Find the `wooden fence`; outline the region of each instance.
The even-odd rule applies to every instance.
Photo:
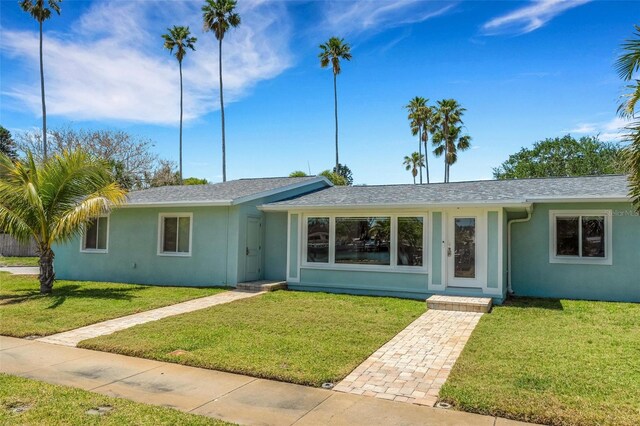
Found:
[[[0,255],[8,257],[15,256],[36,256],[36,246],[34,240],[26,244],[20,243],[14,239],[14,238],[7,234],[0,233]]]

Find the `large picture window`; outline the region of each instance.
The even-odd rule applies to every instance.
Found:
[[[109,218],[106,216],[102,216],[89,221],[84,228],[82,248],[84,251],[107,252],[108,228],[108,222]]]
[[[611,229],[611,213],[604,211],[566,212],[556,211],[551,211],[550,221],[552,226],[550,252],[550,262],[555,263],[592,263],[611,264],[610,247]]]
[[[335,263],[354,264],[383,265],[390,265],[390,226],[391,222],[390,217],[337,217],[335,220]]]
[[[397,246],[397,262],[398,266],[423,266],[423,248],[424,234],[423,217],[399,217],[397,220],[397,233],[398,237]]]
[[[191,251],[191,226],[192,218],[191,214],[186,213],[184,214],[160,214],[160,221],[159,254],[168,255],[190,255]]]
[[[328,263],[329,259],[329,240],[330,236],[329,232],[330,228],[330,219],[327,217],[311,217],[307,219],[307,262],[316,263]]]

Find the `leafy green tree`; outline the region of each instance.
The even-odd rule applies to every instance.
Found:
[[[307,173],[303,171],[297,170],[298,171],[294,171],[289,174],[289,177],[305,177],[309,175]]]
[[[12,159],[16,159],[17,157],[15,142],[9,130],[4,127],[0,125],[0,152],[6,155]]]
[[[450,166],[456,163],[457,159],[457,151],[469,150],[471,138],[467,135],[462,135],[462,116],[466,110],[455,99],[444,99],[437,102],[437,105],[433,119],[433,137],[432,142],[435,147],[433,152],[436,157],[444,156],[445,169],[444,182],[449,182],[450,178]]]
[[[182,144],[183,122],[183,83],[182,62],[187,52],[187,48],[196,51],[194,46],[197,39],[196,37],[191,37],[189,27],[175,25],[171,28],[168,28],[168,33],[162,35],[164,42],[164,47],[171,52],[172,54],[175,48],[175,56],[179,64],[180,86],[180,119],[179,142],[179,174],[181,180],[183,175],[182,162],[182,155],[183,151]]]
[[[173,186],[181,184],[179,173],[175,167],[175,163],[165,160],[160,160],[155,170],[151,173],[147,173],[145,177],[146,182],[146,186],[151,187]]]
[[[340,61],[343,59],[349,62],[352,58],[350,45],[344,42],[344,39],[336,37],[331,37],[327,42],[320,45],[319,47],[321,51],[319,54],[320,63],[322,68],[327,68],[330,64],[333,72],[334,98],[335,132],[335,145],[336,149],[335,160],[335,169],[338,170],[340,165],[339,161],[338,144],[338,111],[337,88],[337,76],[341,71],[341,66]]]
[[[337,174],[343,177],[347,183],[347,185],[352,185],[353,183],[353,176],[352,172],[349,167],[345,164],[345,165],[341,164],[338,164],[338,168],[336,170],[335,166],[332,171]]]
[[[428,106],[428,100],[422,97],[416,96],[405,107],[408,111],[408,117],[410,124],[412,135],[416,136],[417,134],[419,141],[419,154],[422,154],[422,146],[424,143],[425,163],[426,181],[430,184],[430,176],[428,162],[428,148],[427,150],[428,137],[433,124],[433,117],[434,113],[432,107]],[[422,167],[419,171],[420,177],[420,183],[423,184]]]
[[[239,14],[235,12],[236,4],[236,0],[206,0],[202,10],[205,31],[212,31],[218,41],[219,52],[219,81],[220,95],[221,117],[222,143],[222,166],[223,182],[226,182],[226,151],[225,128],[225,122],[223,92],[222,53],[222,41],[227,31],[231,28],[236,28],[240,25],[241,21]]]
[[[403,163],[407,171],[411,171],[413,178],[413,183],[416,184],[416,178],[418,174],[418,170],[422,167],[424,167],[424,156],[418,152],[414,152],[409,156],[405,156]]]
[[[31,153],[27,153],[26,159],[14,161],[4,154],[0,154],[0,227],[19,241],[27,241],[32,238],[36,241],[40,270],[39,278],[41,294],[51,293],[55,277],[53,266],[54,255],[52,244],[59,242],[67,242],[81,233],[83,226],[95,218],[108,212],[125,201],[125,192],[114,180],[108,165],[83,151],[64,151],[50,157],[43,163],[37,163]]]
[[[191,177],[184,179],[182,182],[183,185],[203,185],[208,184],[208,183],[207,179],[202,178]]]
[[[636,106],[640,98],[640,80],[634,77],[640,69],[640,26],[635,24],[634,38],[627,40],[622,46],[624,52],[618,59],[616,63],[616,67],[620,77],[625,81],[630,82],[627,88],[631,91],[626,96],[618,110],[619,114],[623,117],[632,119],[632,121],[627,127],[627,133],[625,137],[629,144],[624,153],[625,165],[629,174],[630,194],[638,211],[640,212],[640,120],[636,117],[637,110]]]
[[[347,182],[345,178],[342,176],[329,170],[323,170],[319,175],[319,176],[323,176],[325,177],[336,186],[347,186]]]
[[[40,72],[41,94],[42,112],[43,126],[42,133],[44,158],[47,158],[47,136],[46,115],[45,92],[43,61],[43,22],[51,17],[51,10],[55,11],[59,16],[60,12],[60,7],[59,3],[63,0],[20,0],[20,6],[23,10],[31,15],[39,23],[39,52]]]
[[[613,143],[602,142],[596,137],[583,137],[578,140],[569,135],[559,138],[550,138],[537,142],[530,148],[523,148],[518,152],[509,156],[509,158],[498,167],[493,169],[493,176],[497,179],[514,179],[529,178],[597,175],[623,173],[624,169],[621,159],[621,149]]]

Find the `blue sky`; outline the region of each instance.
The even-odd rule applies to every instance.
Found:
[[[614,114],[623,86],[612,69],[622,41],[630,36],[640,12],[640,2],[624,1],[455,2],[397,1],[354,2],[239,0],[242,27],[228,33],[223,49],[227,127],[227,177],[282,176],[299,169],[316,173],[331,167],[334,159],[332,74],[319,67],[317,45],[333,35],[344,37],[352,46],[353,61],[344,64],[339,80],[340,158],[353,169],[356,184],[411,183],[411,175],[402,167],[402,158],[417,149],[417,139],[411,136],[403,107],[415,95],[431,99],[456,98],[467,110],[464,121],[474,148],[461,154],[451,173],[451,180],[489,179],[493,170],[512,153],[541,139],[570,133],[574,135],[599,134],[603,140],[618,140],[621,123]],[[198,39],[196,52],[189,53],[184,62],[185,88],[184,175],[221,180],[220,124],[217,82],[217,50],[212,33],[202,33],[200,1],[63,1],[62,15],[45,22],[45,70],[49,127],[118,128],[153,140],[161,157],[177,161],[179,84],[177,62],[164,50],[160,36],[171,25],[189,25]],[[15,133],[41,126],[36,22],[19,9],[17,0],[0,0],[0,24],[0,123]],[[434,181],[442,181],[442,159],[429,157]]]

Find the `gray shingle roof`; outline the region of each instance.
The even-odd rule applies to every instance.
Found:
[[[276,192],[282,191],[308,183],[312,183],[325,178],[311,176],[292,178],[286,177],[242,179],[213,184],[180,186],[167,186],[135,191],[128,194],[128,204],[132,206],[141,205],[174,204],[179,205],[197,204],[226,205],[235,204]]]
[[[610,176],[576,177],[533,179],[476,181],[415,185],[409,184],[403,185],[337,186],[288,200],[269,204],[263,207],[267,210],[319,207],[331,208],[366,206],[405,206],[487,204],[522,204],[545,200],[608,199],[628,200],[628,185],[626,176]]]

